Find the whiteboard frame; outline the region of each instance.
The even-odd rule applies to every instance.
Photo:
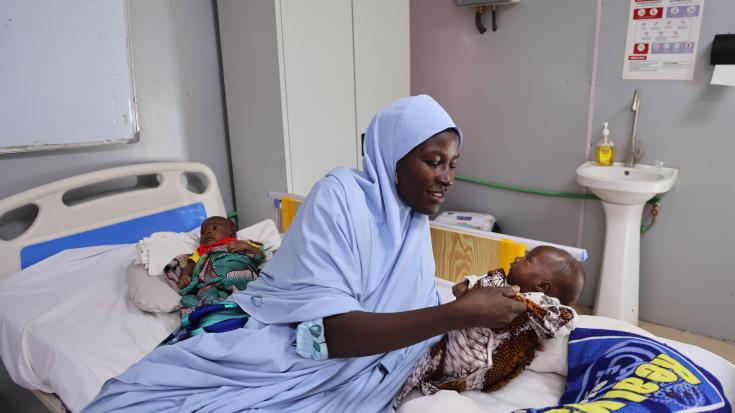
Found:
[[[55,144],[33,145],[29,145],[5,147],[0,147],[0,155],[30,152],[55,150],[74,149],[108,145],[137,143],[140,139],[140,129],[136,90],[134,78],[135,78],[132,48],[132,38],[130,30],[130,17],[129,0],[122,0],[124,5],[125,30],[126,34],[126,50],[129,73],[130,87],[132,94],[132,112],[133,134],[130,138],[114,139],[105,139],[98,141],[79,143]]]

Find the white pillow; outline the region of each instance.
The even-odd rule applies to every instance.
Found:
[[[555,373],[563,376],[567,376],[567,364],[568,344],[569,336],[571,331],[565,326],[558,331],[556,336],[550,339],[540,342],[544,349],[543,351],[536,351],[532,362],[527,369],[539,373]]]
[[[165,313],[175,311],[179,309],[181,296],[169,285],[162,275],[150,276],[147,271],[142,265],[131,263],[127,270],[128,296],[131,301],[140,309],[147,312],[158,313]]]
[[[149,275],[154,276],[162,274],[162,270],[175,257],[182,254],[191,254],[199,245],[199,237],[200,229],[198,227],[188,232],[156,232],[138,242],[136,248],[138,255],[136,263],[142,263],[148,270]]]
[[[281,236],[276,226],[275,222],[271,219],[267,219],[240,230],[236,233],[236,237],[240,240],[250,240],[259,242],[272,251],[278,249],[281,244]]]

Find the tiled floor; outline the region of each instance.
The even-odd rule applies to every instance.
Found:
[[[37,398],[33,395],[31,391],[27,390],[16,385],[9,377],[2,363],[0,361],[0,411],[10,413],[50,413]]]
[[[668,327],[644,321],[639,321],[638,327],[648,331],[657,336],[682,342],[698,346],[714,353],[735,364],[735,343],[720,340],[698,335]],[[578,313],[587,315],[592,314],[592,308],[581,306],[574,306]]]

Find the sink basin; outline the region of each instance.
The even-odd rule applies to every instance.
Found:
[[[657,194],[667,192],[673,187],[678,173],[677,169],[638,164],[634,167],[628,167],[621,163],[615,163],[611,166],[600,166],[593,162],[586,162],[577,169],[576,174],[578,183],[587,187],[601,199],[606,221],[605,240],[601,271],[597,289],[594,314],[615,318],[634,324],[638,321],[638,304],[640,268],[640,232],[641,218],[645,203]]]
[[[639,164],[633,167],[628,167],[618,161],[611,166],[600,166],[593,162],[586,162],[576,170],[577,182],[581,185],[587,187],[596,195],[604,201],[617,204],[630,205],[643,204],[657,194],[669,191],[673,186],[677,178],[678,170],[673,168],[661,167]]]

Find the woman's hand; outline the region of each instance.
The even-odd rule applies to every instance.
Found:
[[[516,316],[527,309],[526,305],[511,298],[519,292],[518,287],[491,287],[475,289],[471,289],[459,297],[454,303],[456,309],[462,316],[464,328],[476,327],[497,328],[503,327],[510,323]]]

